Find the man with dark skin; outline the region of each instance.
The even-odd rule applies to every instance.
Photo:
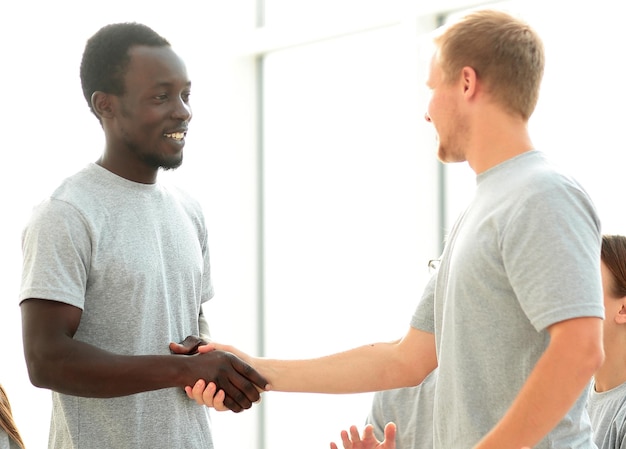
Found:
[[[97,448],[213,448],[207,409],[189,400],[182,389],[202,378],[214,382],[227,393],[226,406],[239,413],[260,399],[260,392],[268,382],[248,364],[229,352],[217,351],[198,355],[197,346],[205,342],[208,326],[201,305],[213,296],[206,231],[200,205],[179,189],[157,181],[158,169],[174,169],[182,164],[186,133],[192,116],[189,100],[191,84],[184,64],[166,40],[142,24],[128,23],[105,26],[87,42],[81,65],[81,79],[86,100],[105,132],[105,148],[99,160],[66,180],[48,199],[36,208],[23,234],[24,263],[20,296],[25,357],[32,384],[53,390],[53,410],[49,447]]]

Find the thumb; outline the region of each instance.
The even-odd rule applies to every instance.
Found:
[[[174,354],[180,354],[185,355],[189,353],[189,349],[185,346],[181,344],[173,342],[172,341],[169,345],[169,347],[170,351]]]
[[[203,353],[207,353],[216,350],[221,349],[222,345],[213,342],[209,342],[208,344],[202,345],[197,348],[197,352],[203,354]]]

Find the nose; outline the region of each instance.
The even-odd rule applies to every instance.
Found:
[[[173,118],[183,121],[189,121],[192,116],[192,112],[190,104],[186,102],[181,98],[179,98],[175,107],[172,114]]]
[[[428,113],[425,113],[424,116],[425,120],[430,123],[431,121],[432,123],[432,121]]]

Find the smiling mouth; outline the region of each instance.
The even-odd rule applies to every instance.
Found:
[[[177,141],[180,141],[184,139],[185,135],[185,133],[183,132],[175,132],[173,133],[168,133],[164,134],[165,137],[173,139]]]

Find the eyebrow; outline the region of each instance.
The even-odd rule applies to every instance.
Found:
[[[171,87],[176,83],[174,83],[170,81],[159,81],[161,82],[157,82],[151,87],[156,88],[167,87]],[[190,82],[192,81],[188,81],[185,83],[185,87],[190,88],[192,83]]]

